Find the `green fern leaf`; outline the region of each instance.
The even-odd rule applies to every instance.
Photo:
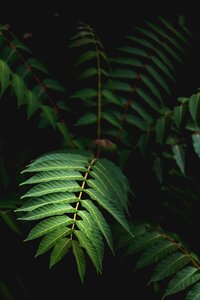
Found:
[[[189,101],[189,110],[193,120],[196,122],[198,122],[199,118],[200,108],[200,93],[199,93],[192,95]]]
[[[61,204],[53,204],[45,205],[27,213],[25,216],[17,218],[19,219],[17,220],[22,220],[29,221],[36,220],[51,216],[58,215],[62,215],[66,213],[76,213],[74,212],[78,211],[69,204],[59,203]]]
[[[200,298],[200,283],[196,283],[198,284],[195,284],[193,288],[188,292],[186,296],[186,300],[199,300]]]
[[[174,81],[175,81],[175,79],[170,70],[166,65],[165,63],[164,63],[158,58],[156,56],[152,56],[151,58],[152,60],[159,69],[167,76]]]
[[[111,61],[112,62],[117,63],[123,65],[131,66],[136,67],[142,67],[143,65],[144,64],[140,61],[139,60],[126,57],[115,57],[110,59]]]
[[[21,183],[20,185],[31,184],[41,183],[46,182],[57,180],[83,180],[83,177],[79,171],[69,170],[59,170],[61,171],[56,170],[54,171],[41,172],[36,174],[27,180]]]
[[[181,270],[172,278],[167,287],[164,295],[162,298],[163,299],[167,296],[175,294],[185,289],[190,286],[196,282],[200,280],[200,273],[198,269],[194,267],[190,266],[187,267]]]
[[[138,117],[128,114],[127,113],[126,118],[127,123],[131,124],[137,127],[141,130],[144,131],[148,131],[149,129],[149,127],[147,123],[142,119]]]
[[[185,154],[184,145],[178,144],[172,146],[172,150],[174,155],[174,157],[178,166],[183,174],[185,173]]]
[[[33,68],[42,72],[46,74],[50,74],[49,73],[47,69],[41,62],[34,58],[31,58],[27,60],[27,64]]]
[[[57,115],[54,110],[50,107],[46,105],[41,105],[42,113],[42,114],[53,127],[54,128],[56,128],[56,124],[58,116]]]
[[[178,105],[180,106],[175,106],[174,109],[174,121],[178,129],[180,129],[181,123],[182,125],[183,120],[186,110],[184,105]]]
[[[146,75],[142,74],[141,77],[142,80],[149,89],[153,94],[153,95],[157,97],[157,99],[161,102],[159,103],[163,104],[162,98],[160,93],[156,86]]]
[[[131,92],[132,90],[132,86],[128,83],[120,81],[114,80],[112,82],[112,86],[113,90],[117,91],[126,92]]]
[[[11,83],[17,98],[18,107],[20,107],[22,105],[26,103],[25,95],[27,88],[24,82],[21,77],[16,74],[12,74],[12,81]]]
[[[97,271],[97,272],[101,273],[102,271],[102,266],[99,260],[99,257],[96,250],[93,245],[88,238],[82,231],[78,230],[76,230],[75,233],[80,243],[80,244],[86,251],[94,265]]]
[[[140,252],[148,247],[149,247],[162,238],[162,237],[161,233],[157,232],[147,232],[145,233],[134,240],[132,244],[128,246],[127,251],[127,255],[135,254]]]
[[[200,134],[198,133],[194,133],[193,135],[192,133],[193,147],[197,155],[200,157]]]
[[[24,195],[20,198],[33,197],[39,197],[50,193],[69,192],[77,192],[82,190],[78,183],[75,182],[77,181],[51,181],[53,182],[42,183],[37,185],[32,188]]]
[[[123,79],[135,79],[137,77],[137,73],[135,71],[126,69],[116,69],[112,71],[111,76],[112,78]]]
[[[78,119],[75,124],[76,126],[89,125],[97,123],[97,115],[91,112],[87,112]]]
[[[65,237],[66,236],[70,235],[72,232],[72,230],[64,226],[62,228],[62,226],[58,229],[53,231],[45,235],[42,239],[37,250],[37,252],[35,256],[36,257],[43,254],[53,247],[57,242],[59,240]]]
[[[28,119],[39,109],[41,104],[40,103],[37,98],[34,92],[30,90],[27,90],[25,97],[26,97],[27,107],[27,115]]]
[[[79,78],[82,79],[84,79],[96,76],[97,74],[97,69],[92,67],[88,69],[87,69],[81,74]]]
[[[187,264],[189,263],[190,259],[189,257],[184,254],[179,252],[176,252],[172,254],[161,260],[161,262],[157,265],[153,274],[149,282],[150,283],[157,281],[159,281],[172,275],[176,273]]]
[[[73,253],[75,253],[79,275],[82,281],[85,273],[85,261],[84,254],[81,248],[84,248],[98,272],[102,272],[102,264],[104,252],[104,238],[113,252],[112,237],[111,230],[100,209],[104,209],[122,225],[130,235],[132,235],[126,219],[125,213],[128,213],[128,199],[129,185],[126,178],[118,166],[106,159],[102,159],[92,158],[91,154],[83,155],[61,151],[46,154],[31,162],[23,172],[38,172],[21,184],[23,185],[36,184],[21,198],[31,198],[22,207],[17,209],[18,212],[28,212],[24,216],[20,216],[20,220],[30,221],[35,220],[44,219],[31,230],[26,240],[32,240],[44,236],[40,243],[36,256],[40,255],[44,253],[54,246],[50,260],[50,266],[56,264],[68,251],[68,244],[65,237],[70,235],[70,246],[74,247]],[[79,244],[73,246],[74,241]]]
[[[145,251],[138,261],[135,269],[139,269],[154,263],[156,263],[169,254],[173,252],[177,249],[176,245],[174,243],[167,240],[162,240],[160,241],[154,245],[146,249]]]
[[[95,200],[116,219],[127,231],[128,232],[132,235],[132,233],[131,233],[124,214],[118,207],[113,204],[115,203],[110,202],[97,191],[91,188],[84,191],[94,200]]]
[[[66,216],[55,216],[44,220],[37,224],[30,232],[28,236],[25,240],[26,241],[32,240],[40,237],[62,226],[66,225],[66,226],[74,223],[74,220]]]
[[[103,215],[100,210],[98,210],[96,206],[95,206],[91,200],[83,200],[82,203],[83,207],[87,209],[91,214],[94,220],[101,231],[109,246],[113,253],[114,253],[113,245],[112,236],[111,230],[106,221]]]
[[[151,115],[152,114],[148,114],[150,113],[140,104],[138,102],[132,101],[131,106],[131,108],[137,112],[143,119],[149,123],[153,123],[154,120],[153,119]]]
[[[160,110],[160,107],[146,92],[140,88],[137,88],[136,91],[143,100],[153,109],[157,112],[161,111]]]
[[[82,282],[82,283],[84,282],[84,278],[86,269],[85,256],[83,251],[81,247],[78,242],[74,240],[72,243],[72,245],[73,253],[75,257],[78,270],[79,275]]]
[[[77,202],[77,198],[76,198],[75,194],[71,193],[55,193],[51,194],[48,194],[44,196],[37,198],[32,198],[24,203],[21,207],[15,210],[15,212],[21,211],[22,212],[28,212],[43,206],[46,205],[52,204],[67,203],[72,203]]]
[[[2,60],[0,60],[0,97],[1,97],[8,87],[10,83],[11,70],[10,69],[7,63]]]
[[[167,20],[164,18],[160,16],[159,17],[160,21],[172,32],[181,40],[185,43],[187,44],[189,43],[187,38],[184,36],[186,35],[184,35]]]
[[[155,69],[155,68],[150,65],[149,64],[146,68],[149,73],[155,81],[157,81],[160,86],[169,94],[167,95],[170,95],[170,91],[168,86],[166,82],[165,81]]]
[[[146,53],[144,50],[134,47],[120,47],[117,49],[123,52],[131,54],[136,55],[143,57],[148,57],[147,51]]]
[[[89,61],[94,58],[96,58],[96,52],[94,51],[88,51],[84,53],[80,56],[75,65],[77,66],[84,63]]]
[[[69,250],[71,248],[72,244],[72,240],[67,238],[61,238],[56,244],[51,254],[50,259],[50,268],[51,268],[63,258]]]
[[[43,80],[43,84],[44,84],[46,88],[56,91],[64,92],[65,90],[65,89],[61,84],[61,83],[55,80],[49,79],[45,79]]]

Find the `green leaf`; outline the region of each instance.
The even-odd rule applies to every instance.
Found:
[[[58,180],[83,180],[84,178],[79,171],[69,170],[56,170],[54,171],[40,172],[32,176],[32,177],[25,181],[20,184],[20,185],[29,184],[33,184],[46,182]]]
[[[162,238],[162,237],[161,233],[157,232],[147,232],[145,233],[138,237],[140,238],[136,238],[131,242],[133,243],[129,245],[127,249],[127,255],[130,255],[135,254],[140,252],[148,247],[149,247],[155,243]]]
[[[75,98],[82,99],[82,100],[89,99],[93,98],[97,96],[97,91],[91,88],[85,88],[80,90],[79,90],[74,93],[71,97],[71,98]]]
[[[31,197],[39,197],[50,193],[69,192],[77,192],[82,190],[79,184],[75,181],[53,181],[51,182],[41,183],[37,185],[32,188],[25,194],[20,198],[23,199],[21,198]]]
[[[72,240],[67,238],[61,238],[56,244],[51,254],[50,259],[50,268],[51,268],[63,258],[69,250],[71,248],[72,244]]]
[[[129,114],[128,115],[127,113],[126,118],[127,123],[131,124],[137,127],[141,130],[143,131],[147,131],[149,130],[149,126],[148,126],[147,122],[146,122],[142,119],[133,115]]]
[[[174,121],[178,129],[179,129],[182,124],[183,120],[186,110],[185,105],[181,104],[183,105],[175,106],[174,109]]]
[[[98,254],[95,248],[84,232],[79,230],[77,230],[74,232],[79,241],[81,246],[85,249],[87,253],[94,265],[97,271],[97,272],[101,273],[102,271],[102,265],[100,263]]]
[[[116,69],[111,72],[111,76],[112,78],[123,79],[135,79],[137,77],[137,73],[135,71],[127,69]]]
[[[118,64],[131,66],[138,67],[142,67],[143,63],[136,59],[129,58],[125,57],[113,57],[115,58],[111,58],[111,62],[118,63]]]
[[[193,288],[187,293],[186,298],[185,300],[200,300],[200,283],[196,283],[198,284],[195,284]]]
[[[0,96],[1,98],[4,92],[5,92],[8,87],[10,83],[11,70],[10,69],[7,63],[2,60],[0,60]]]
[[[79,78],[82,79],[84,79],[96,76],[97,74],[97,69],[93,67],[89,68],[82,73]]]
[[[82,282],[83,284],[85,275],[86,267],[85,256],[83,251],[78,242],[74,240],[72,242],[73,253],[75,257],[78,270],[79,275]]]
[[[200,157],[200,134],[198,133],[194,133],[193,135],[192,133],[193,147],[197,155]]]
[[[119,47],[118,49],[123,52],[131,54],[136,55],[143,57],[148,57],[147,51],[146,53],[144,50],[134,47]]]
[[[45,205],[35,209],[32,211],[28,212],[25,216],[17,218],[19,219],[17,220],[22,220],[29,221],[36,220],[44,218],[51,216],[59,215],[63,215],[67,213],[76,213],[74,212],[78,211],[69,204],[61,203],[57,204],[53,204]]]
[[[200,93],[196,94],[195,94],[190,97],[189,102],[189,110],[193,120],[196,122],[200,121],[199,120],[200,106]]]
[[[67,203],[72,203],[77,202],[77,197],[72,193],[51,193],[53,194],[48,194],[44,196],[37,198],[32,198],[27,201],[19,208],[14,211],[16,212],[21,211],[28,212],[43,206],[46,205],[52,204]]]
[[[138,261],[135,269],[139,269],[152,264],[156,263],[166,256],[171,253],[177,249],[177,247],[174,243],[167,240],[161,240],[161,241],[146,249],[142,256],[140,257]]]
[[[163,144],[165,141],[165,140],[170,128],[170,122],[171,124],[170,120],[171,122],[169,115],[166,115],[161,117],[157,120],[156,125],[156,142],[161,143],[159,144]]]
[[[94,220],[101,231],[107,242],[109,246],[113,253],[114,253],[112,237],[112,234],[110,228],[107,223],[103,215],[99,209],[95,206],[91,200],[84,200],[80,203],[82,203],[82,206],[86,208],[91,214]]]
[[[157,98],[162,105],[163,103],[162,98],[160,92],[157,88],[156,86],[146,75],[142,74],[141,73],[141,78],[144,83],[149,89],[152,93]]]
[[[181,270],[172,278],[167,287],[164,295],[162,298],[163,299],[167,296],[175,294],[185,289],[190,286],[196,282],[200,280],[200,273],[198,269],[194,267],[190,266],[187,267]]]
[[[44,84],[46,88],[56,91],[64,92],[65,90],[65,89],[61,83],[55,80],[49,79],[44,79],[43,81],[43,85]]]
[[[91,59],[96,58],[96,52],[94,51],[88,51],[84,53],[83,53],[77,61],[75,65],[77,66],[91,60]]]
[[[184,175],[185,171],[185,152],[184,145],[180,144],[176,144],[172,146],[172,150],[174,155],[174,157],[178,166],[180,170]]]
[[[176,273],[187,264],[190,260],[190,258],[184,254],[180,252],[176,252],[172,254],[161,260],[159,264],[157,265],[153,274],[151,278],[149,283],[156,282],[154,281],[159,281],[172,275]]]
[[[62,228],[62,226],[57,229],[45,235],[42,239],[37,250],[37,252],[35,256],[36,257],[43,254],[53,247],[59,240],[72,233],[72,230],[64,226]]]
[[[91,112],[88,112],[86,113],[79,118],[75,124],[76,126],[89,125],[97,123],[97,115]]]
[[[94,200],[95,200],[117,220],[123,227],[126,231],[132,235],[132,233],[131,232],[124,214],[123,211],[119,210],[119,208],[107,199],[104,197],[97,191],[91,188],[88,189],[84,191],[93,199]]]
[[[112,89],[118,91],[125,92],[129,92],[129,93],[133,90],[132,86],[128,83],[120,81],[114,80],[112,82]]]
[[[123,105],[121,99],[116,95],[110,91],[106,89],[103,89],[102,92],[102,96],[104,96],[107,101],[106,102],[115,104],[121,106]]]
[[[0,217],[8,226],[11,230],[18,234],[21,234],[21,231],[18,224],[17,223],[17,222],[11,211],[0,211]]]
[[[164,62],[163,62],[158,58],[155,56],[151,56],[152,61],[153,61],[158,68],[167,76],[174,81],[175,81],[174,77],[169,69]]]
[[[159,112],[160,108],[160,105],[155,102],[145,91],[139,88],[137,88],[136,91],[141,98],[153,109],[157,112]]]
[[[137,112],[143,119],[149,123],[153,123],[154,121],[153,117],[148,113],[148,112],[142,105],[135,101],[132,101],[131,106],[131,108]]]
[[[168,86],[164,79],[161,76],[155,69],[155,68],[149,65],[146,68],[149,73],[153,78],[156,82],[157,81],[160,86],[166,91],[168,95],[170,95],[170,91]]]
[[[47,69],[41,62],[34,58],[31,58],[27,60],[27,64],[31,66],[31,67],[35,69],[43,72],[44,73],[49,74],[48,70]]]
[[[57,114],[56,113],[53,109],[53,108],[50,107],[46,105],[41,105],[42,113],[42,114],[46,119],[53,127],[54,128],[56,128],[56,122],[58,118]]]
[[[32,240],[38,238],[42,236],[59,228],[60,227],[65,225],[66,226],[74,223],[74,220],[66,216],[55,216],[44,220],[37,224],[30,232],[28,236],[25,240],[26,241]]]
[[[26,103],[26,100],[25,96],[27,88],[24,82],[21,77],[16,74],[12,74],[12,86],[16,95],[17,99],[18,107],[19,107],[24,104]]]
[[[40,106],[41,105],[36,96],[34,92],[30,90],[27,90],[26,94],[25,98],[26,96],[27,106],[27,111],[28,119],[37,111]]]

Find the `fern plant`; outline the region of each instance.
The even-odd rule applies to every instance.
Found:
[[[31,221],[35,224],[24,241],[40,240],[35,256],[50,252],[50,268],[64,260],[69,251],[74,257],[81,282],[85,279],[87,261],[88,257],[99,274],[103,272],[103,261],[106,245],[113,253],[121,249],[130,257],[143,251],[143,255],[138,258],[134,271],[154,265],[155,269],[149,283],[157,286],[163,280],[171,278],[163,292],[162,299],[182,291],[186,291],[186,300],[198,299],[200,287],[199,259],[175,232],[170,233],[159,224],[152,224],[149,220],[139,225],[134,222],[134,203],[140,195],[134,194],[137,180],[136,168],[132,166],[135,157],[139,157],[150,171],[150,176],[155,176],[156,188],[162,196],[159,205],[166,210],[170,210],[188,222],[192,222],[192,213],[199,207],[198,198],[200,193],[198,177],[186,165],[186,156],[198,158],[200,154],[200,140],[199,117],[200,102],[199,92],[195,91],[191,97],[180,97],[169,102],[176,79],[176,70],[188,55],[192,38],[182,15],[174,24],[159,16],[155,21],[146,21],[143,26],[135,27],[133,32],[126,35],[126,45],[114,48],[113,53],[108,53],[96,31],[87,23],[79,22],[74,34],[69,42],[69,48],[78,58],[74,63],[78,78],[77,88],[70,96],[59,81],[49,78],[49,72],[41,62],[32,57],[31,51],[17,39],[7,26],[0,25],[0,94],[3,101],[7,95],[16,98],[18,108],[26,107],[28,121],[36,118],[39,130],[50,126],[61,134],[61,149],[43,154],[38,158],[26,160],[20,168],[20,194],[11,201],[3,199],[0,203],[0,215],[11,228],[18,232],[17,224],[26,224]],[[1,157],[0,176],[6,191],[7,183],[4,157]],[[155,221],[165,224],[167,215],[163,214]],[[176,209],[174,198],[178,200],[180,209]],[[17,220],[9,217],[14,212]],[[4,282],[0,285],[4,289]]]
[[[200,290],[200,261],[197,255],[189,250],[187,246],[177,234],[166,232],[161,228],[152,224],[132,222],[130,226],[131,226],[134,237],[131,239],[125,232],[116,238],[115,242],[118,249],[122,249],[125,253],[125,255],[135,255],[142,252],[137,261],[134,271],[135,272],[140,269],[153,265],[153,273],[149,280],[148,285],[158,284],[167,277],[168,281],[163,293],[162,300],[166,297],[180,292],[185,291],[186,295],[186,300],[194,299],[198,299]],[[120,227],[118,230],[122,230]]]

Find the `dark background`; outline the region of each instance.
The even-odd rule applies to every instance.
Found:
[[[107,52],[111,53],[113,48],[121,44],[123,36],[129,32],[134,25],[142,25],[144,20],[153,18],[160,15],[172,20],[181,14],[185,15],[190,30],[195,36],[194,46],[191,51],[191,55],[184,65],[177,70],[177,83],[174,89],[174,96],[189,96],[199,85],[199,78],[198,74],[200,65],[199,52],[200,48],[199,39],[200,35],[199,16],[199,7],[182,7],[173,3],[169,5],[161,3],[157,4],[152,2],[147,4],[143,1],[136,2],[103,3],[103,1],[94,1],[90,3],[66,1],[65,5],[59,6],[58,2],[47,4],[41,7],[41,3],[28,1],[24,4],[7,2],[6,6],[1,7],[0,15],[2,24],[10,24],[12,31],[33,51],[34,55],[46,65],[51,73],[51,77],[57,79],[65,85],[69,95],[76,85],[72,68],[73,62],[73,56],[68,47],[68,43],[78,20],[84,21],[90,24],[100,36]],[[80,282],[73,258],[68,256],[51,270],[48,269],[48,254],[34,260],[37,242],[22,243],[23,237],[17,237],[1,223],[0,254],[5,264],[1,267],[1,272],[13,290],[16,299],[38,300],[47,299],[66,299],[72,297],[76,299],[80,296],[89,299],[110,297],[114,298],[120,295],[137,299],[158,299],[151,287],[146,287],[149,273],[144,271],[138,272],[136,276],[132,274],[134,262],[117,254],[114,258],[107,248],[105,252],[104,270],[102,275],[98,275],[89,261],[84,287]],[[32,150],[33,155],[37,155],[44,151],[49,151],[49,147],[54,148],[57,141],[47,136],[40,136],[31,125],[27,124],[25,116],[19,111],[16,117],[16,106],[8,107],[4,102],[5,110],[0,112],[1,133],[7,141],[10,155],[14,155],[15,146],[27,144]],[[25,297],[19,290],[16,279],[11,276],[16,273],[22,280],[25,290]],[[5,120],[9,128],[2,131]],[[31,33],[29,38],[24,39],[25,33]],[[34,134],[39,135],[34,138]],[[39,147],[36,143],[40,142]]]

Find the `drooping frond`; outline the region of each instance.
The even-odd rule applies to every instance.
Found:
[[[79,274],[82,281],[85,273],[85,253],[87,253],[94,265],[97,271],[101,273],[104,250],[104,239],[113,252],[113,247],[112,236],[110,227],[104,216],[103,212],[106,211],[131,235],[126,216],[128,209],[128,196],[129,188],[127,180],[118,166],[104,158],[100,159],[94,158],[91,154],[83,155],[64,152],[46,154],[37,159],[27,166],[23,173],[28,174],[35,174],[20,185],[30,185],[33,187],[25,193],[21,198],[26,200],[23,206],[17,209],[16,212],[24,212],[23,216],[18,219],[28,221],[41,220],[30,232],[26,240],[32,240],[38,238],[42,238],[37,251],[36,256],[40,255],[53,248],[50,259],[50,268],[64,257],[67,252],[71,249],[75,257]]]
[[[124,230],[117,227],[116,233],[115,243],[118,250],[121,249],[126,253],[124,254],[130,256],[135,255],[139,256],[133,272],[152,265],[153,273],[149,280],[148,285],[155,283],[159,284],[162,280],[167,279],[166,285],[163,289],[163,295],[162,299],[164,299],[168,296],[176,294],[185,290],[186,300],[193,299],[198,299],[199,295],[200,269],[200,262],[198,257],[194,253],[190,252],[178,235],[172,234],[165,232],[162,228],[153,226],[153,225],[146,223],[136,223],[132,222],[130,226],[135,237],[136,238],[132,238],[125,233]]]

